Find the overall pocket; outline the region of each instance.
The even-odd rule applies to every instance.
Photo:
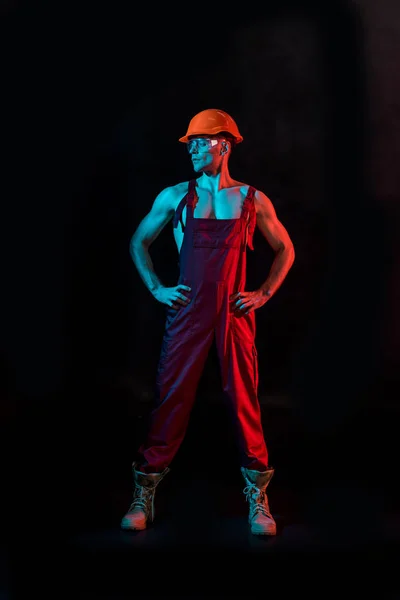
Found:
[[[197,227],[193,233],[193,247],[216,248],[236,248],[240,247],[240,232],[235,227],[232,231],[226,232],[212,230],[214,229]]]

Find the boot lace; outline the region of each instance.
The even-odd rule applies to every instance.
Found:
[[[243,489],[243,493],[246,495],[246,499],[250,504],[251,515],[253,516],[259,513],[263,515],[271,518],[271,513],[270,515],[268,504],[266,500],[265,492],[261,490],[254,484],[249,484]]]
[[[153,490],[143,486],[135,485],[134,497],[129,509],[129,512],[136,508],[140,508],[146,513],[148,513],[150,509],[151,501]]]

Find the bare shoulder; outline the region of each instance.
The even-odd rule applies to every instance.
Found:
[[[184,197],[188,190],[188,181],[165,187],[157,196],[155,200],[155,205],[161,205],[170,212],[174,212],[182,198]]]
[[[132,237],[132,245],[138,245],[143,244],[148,246],[152,243],[167,224],[173,218],[174,212],[179,202],[187,190],[187,182],[175,185],[166,187],[159,192],[155,199],[149,212],[142,219]]]
[[[250,188],[255,189],[254,197],[254,201],[256,208],[261,208],[268,205],[272,206],[272,202],[265,193],[251,185],[242,181],[234,180],[232,186],[233,188],[239,188],[241,195],[245,198],[248,193]]]
[[[265,216],[274,217],[276,213],[275,214],[275,209],[272,200],[268,197],[266,193],[258,189],[256,189],[254,196],[254,204],[257,214],[261,214]]]
[[[293,251],[293,243],[286,228],[277,215],[275,208],[272,201],[265,193],[260,190],[256,190],[254,197],[254,201],[257,225],[261,232],[274,250],[277,251],[287,249]]]
[[[262,191],[248,184],[239,181],[235,181],[235,186],[239,187],[241,191],[242,196],[245,197],[250,189],[248,188],[255,188],[254,199],[254,204],[256,211],[257,215],[263,215],[267,217],[275,217],[275,210],[272,202],[270,198]]]

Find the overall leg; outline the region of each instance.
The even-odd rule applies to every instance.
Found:
[[[229,326],[219,328],[217,338],[217,346],[219,353],[224,391],[233,416],[241,452],[241,471],[246,484],[243,491],[249,506],[248,520],[252,533],[256,535],[276,535],[276,523],[270,511],[266,489],[274,473],[274,469],[268,466],[268,453],[263,433],[260,408],[257,394],[258,382],[258,358],[253,334],[255,322],[254,314],[238,318],[233,316],[228,320]]]
[[[147,528],[148,523],[154,521],[155,509],[154,503],[156,487],[169,471],[168,467],[180,446],[186,431],[198,384],[214,334],[213,329],[198,328],[196,333],[191,325],[190,315],[186,309],[174,312],[171,308],[168,313],[166,326],[158,368],[156,387],[156,405],[151,413],[147,439],[138,450],[138,458],[133,464],[134,493],[131,505],[121,522],[121,528],[131,530],[142,530]]]
[[[156,402],[150,416],[149,429],[145,443],[139,448],[138,469],[146,473],[160,473],[169,465],[179,448],[185,435],[191,411],[193,406],[198,385],[214,335],[213,329],[203,330],[191,328],[188,323],[176,322],[174,316],[174,326],[167,327],[164,337],[158,368],[156,387]]]
[[[224,323],[219,324],[216,333],[217,348],[220,362],[223,387],[233,419],[240,449],[242,466],[250,470],[265,471],[268,467],[268,454],[262,427],[261,414],[258,398],[258,359],[256,347],[251,332],[253,324],[248,325],[250,315],[239,318],[232,316]]]

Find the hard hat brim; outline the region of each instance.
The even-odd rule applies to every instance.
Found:
[[[190,135],[186,135],[180,138],[179,139],[178,141],[183,143],[187,143],[191,137],[194,137],[198,135],[216,135],[222,131],[220,129],[214,132],[212,131],[207,132],[207,134],[203,131],[195,132],[191,132]],[[236,144],[240,143],[244,140],[242,136],[232,136],[235,140]]]

